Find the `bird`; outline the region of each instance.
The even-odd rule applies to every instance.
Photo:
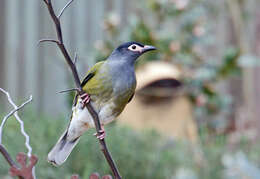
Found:
[[[83,107],[88,103],[90,103],[98,115],[101,124],[102,130],[100,131],[100,135],[96,134],[98,139],[104,139],[106,134],[105,135],[104,125],[114,120],[122,112],[126,105],[130,102],[134,95],[136,86],[135,63],[141,55],[149,51],[156,50],[155,46],[148,45],[144,45],[141,43],[132,41],[130,42],[126,42],[120,45],[115,49],[111,53],[106,60],[96,63],[87,73],[86,77],[82,80],[81,85],[84,92],[82,95],[76,95],[72,107],[72,112],[69,124],[65,131],[51,150],[48,155],[47,160],[56,166],[58,166],[64,163],[78,142],[81,136],[90,128],[94,128],[95,126],[94,120],[86,107]]]

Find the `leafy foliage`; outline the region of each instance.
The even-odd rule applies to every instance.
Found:
[[[125,178],[142,179],[148,178],[152,179],[177,178],[184,175],[195,176],[198,178],[221,178],[225,168],[222,162],[222,157],[228,152],[226,137],[222,136],[212,137],[204,130],[201,134],[201,145],[193,145],[183,141],[175,141],[163,137],[150,130],[139,132],[133,130],[127,127],[123,127],[114,123],[106,127],[108,135],[107,140],[108,146],[118,166],[121,173]],[[91,135],[96,131],[90,130],[85,134],[64,165],[58,168],[52,166],[46,161],[47,154],[65,128],[68,122],[64,117],[57,119],[53,119],[49,117],[37,115],[29,111],[22,115],[24,120],[26,129],[30,136],[34,154],[40,158],[36,167],[36,171],[38,178],[52,179],[61,178],[69,178],[72,174],[77,173],[83,178],[87,178],[92,172],[98,172],[102,175],[110,172],[107,164],[104,159],[99,147],[98,141]],[[12,156],[25,149],[24,144],[24,139],[19,132],[19,125],[11,118],[7,123],[4,133],[4,143]],[[256,162],[260,162],[256,156],[259,147],[249,149],[246,140],[238,148],[244,151],[248,158],[247,160],[253,158]],[[8,174],[8,166],[3,158],[4,157],[0,157],[0,177],[2,178]]]

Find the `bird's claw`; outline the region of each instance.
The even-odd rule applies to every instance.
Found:
[[[93,135],[97,137],[98,139],[102,140],[106,137],[106,133],[103,127],[101,128],[103,129],[99,130],[99,133],[94,133]]]
[[[85,93],[81,95],[80,94],[80,98],[83,100],[81,102],[83,105],[84,106],[90,102],[90,97],[87,93]]]

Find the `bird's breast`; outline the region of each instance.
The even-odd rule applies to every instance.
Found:
[[[115,104],[115,111],[119,113],[120,114],[129,100],[133,94],[135,90],[136,86],[136,80],[134,70],[134,68],[130,68],[126,66],[123,67],[119,69],[121,70],[116,71],[112,76],[113,86],[113,100]]]

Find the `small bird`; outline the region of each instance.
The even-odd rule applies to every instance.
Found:
[[[146,52],[157,49],[155,47],[148,45],[144,45],[137,42],[126,42],[117,47],[106,60],[97,63],[88,71],[87,75],[82,82],[81,85],[85,93],[82,95],[76,95],[72,109],[72,113],[70,122],[66,130],[52,149],[48,155],[48,161],[55,165],[60,165],[64,163],[84,132],[91,128],[95,127],[94,121],[87,108],[83,107],[88,103],[91,104],[97,113],[101,122],[102,130],[100,131],[101,135],[97,135],[97,138],[104,139],[105,135],[104,125],[112,121],[122,112],[126,105],[126,104],[130,102],[134,95],[136,86],[136,78],[134,65],[138,57]]]

